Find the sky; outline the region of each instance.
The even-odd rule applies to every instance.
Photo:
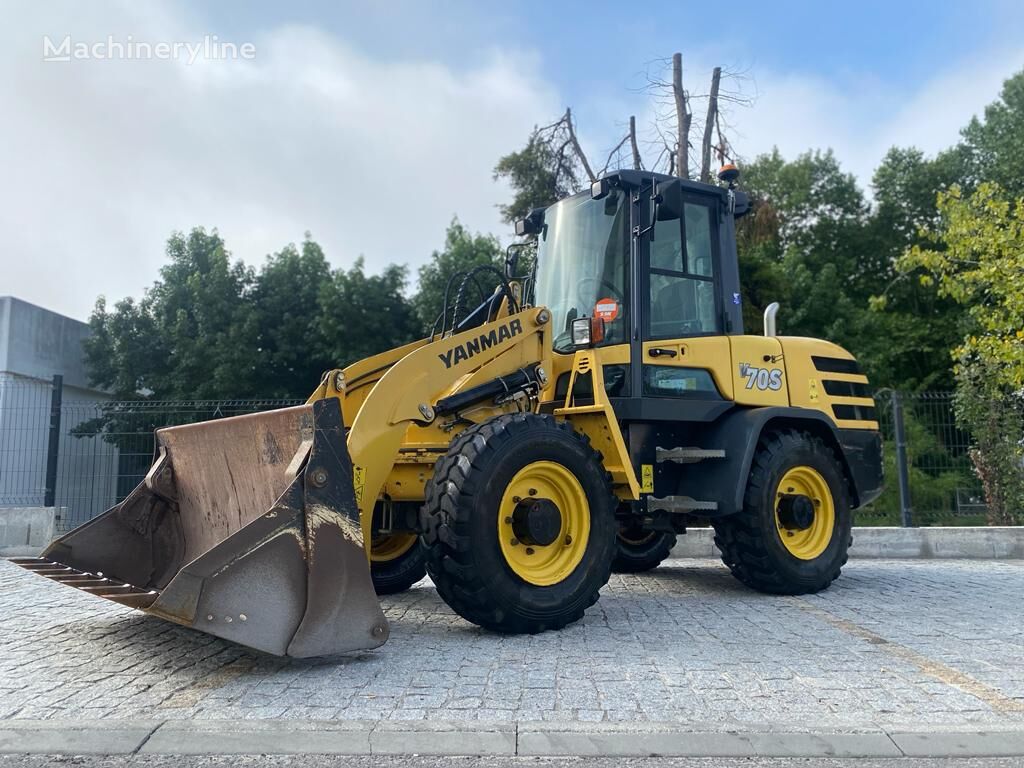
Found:
[[[348,267],[362,254],[370,272],[396,261],[416,269],[440,246],[453,215],[471,229],[511,237],[496,208],[510,193],[491,173],[497,158],[522,146],[534,125],[551,122],[571,105],[586,151],[600,165],[635,113],[643,140],[653,142],[656,107],[643,85],[673,51],[683,52],[685,83],[699,93],[716,64],[745,76],[738,86],[753,102],[728,114],[730,142],[743,160],[776,147],[788,158],[813,148],[832,148],[843,166],[869,187],[872,171],[889,147],[915,145],[931,154],[956,142],[960,127],[997,97],[1003,80],[1024,67],[1024,3],[999,0],[829,3],[790,0],[720,3],[489,2],[461,0],[366,2],[65,2],[0,0],[0,229],[0,295],[12,295],[84,321],[101,294],[110,302],[141,294],[158,276],[168,235],[197,226],[219,229],[234,257],[258,267],[267,256],[311,232],[335,267]],[[251,46],[249,57],[179,56],[161,60],[81,58],[44,62],[45,38],[57,47],[69,35],[72,44],[118,42],[202,44],[206,39]]]

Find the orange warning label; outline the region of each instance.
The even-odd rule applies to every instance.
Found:
[[[602,319],[606,322],[614,321],[618,317],[620,310],[620,305],[616,299],[609,297],[599,299],[595,305],[593,312],[594,317]]]

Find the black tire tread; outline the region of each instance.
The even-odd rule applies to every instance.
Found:
[[[632,545],[617,538],[617,543],[616,555],[611,564],[612,572],[621,573],[641,573],[655,569],[669,556],[677,541],[676,533],[660,532],[652,542],[640,547]]]
[[[513,434],[532,428],[531,422],[542,421],[549,428],[562,430],[583,444],[598,466],[602,464],[600,454],[591,447],[587,437],[578,433],[566,422],[556,421],[552,416],[520,413],[503,415],[465,429],[452,442],[447,453],[436,465],[433,477],[427,484],[422,517],[427,571],[444,601],[463,617],[487,629],[512,634],[533,634],[552,629],[559,629],[582,618],[586,609],[597,602],[600,588],[606,584],[610,576],[611,557],[604,563],[599,585],[582,601],[555,619],[545,619],[545,623],[539,623],[528,615],[510,616],[490,599],[487,588],[469,556],[473,543],[470,539],[467,521],[460,517],[458,508],[472,497],[479,483],[480,472],[485,454],[498,451]],[[604,477],[611,497],[611,477],[605,470]],[[523,614],[529,614],[527,607],[522,606]]]
[[[743,510],[737,514],[711,521],[715,531],[714,540],[722,554],[722,561],[739,581],[759,591],[772,594],[796,595],[814,593],[826,588],[837,579],[848,559],[845,549],[842,557],[817,584],[809,586],[797,584],[785,578],[774,566],[774,560],[756,520],[756,506],[766,484],[770,482],[770,464],[777,455],[786,454],[810,441],[816,452],[826,456],[839,468],[838,462],[832,449],[819,438],[808,433],[792,430],[767,432],[760,441],[753,460],[745,493]],[[852,541],[851,534],[847,543],[847,550]],[[843,490],[849,498],[848,488]]]
[[[371,578],[377,595],[385,595],[403,592],[426,576],[426,552],[421,542],[417,541],[409,550],[394,560],[383,562],[371,562]]]

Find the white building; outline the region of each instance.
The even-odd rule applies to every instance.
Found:
[[[61,419],[54,492],[55,506],[64,510],[58,525],[65,528],[89,519],[115,503],[118,466],[118,448],[97,437],[76,437],[70,434],[77,425],[100,414],[96,404],[109,398],[106,394],[90,387],[85,370],[82,343],[89,334],[89,325],[9,296],[0,298],[0,507],[43,507],[47,497],[47,466],[54,375],[63,377]]]

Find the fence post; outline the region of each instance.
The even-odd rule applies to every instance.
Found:
[[[909,478],[909,474],[901,394],[893,389],[891,396],[896,448],[896,463],[900,502],[900,514],[902,527],[913,527]]]
[[[56,487],[60,437],[61,433],[62,379],[62,375],[56,374],[52,380],[52,385],[48,442],[44,503],[44,507],[54,507]]]

